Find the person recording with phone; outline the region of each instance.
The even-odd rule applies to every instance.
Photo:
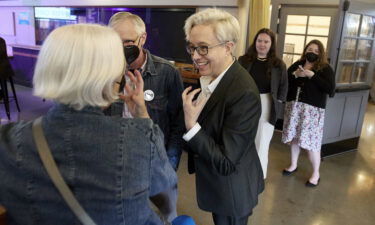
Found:
[[[291,162],[289,166],[283,170],[283,175],[288,176],[297,171],[297,164],[301,148],[306,150],[313,169],[312,175],[306,182],[306,187],[315,187],[319,184],[320,178],[320,173],[319,173],[321,157],[321,147],[323,135],[324,120],[327,97],[333,95],[335,88],[334,73],[327,60],[326,53],[323,44],[318,40],[311,40],[305,47],[301,59],[296,62],[288,68],[288,72],[289,88],[287,98],[287,102],[285,107],[282,142],[290,144],[291,148]]]
[[[149,115],[154,123],[158,124],[164,134],[165,146],[169,160],[173,168],[177,171],[182,151],[183,119],[181,94],[183,90],[183,85],[181,77],[177,69],[170,63],[166,60],[152,54],[144,47],[147,37],[146,29],[144,21],[137,15],[127,12],[119,12],[110,17],[109,26],[113,28],[120,36],[123,42],[125,55],[128,65],[130,71],[136,70],[140,71],[144,80],[144,97]],[[125,105],[121,103],[113,106],[111,110],[113,114],[118,114],[122,111],[123,117],[131,117]]]

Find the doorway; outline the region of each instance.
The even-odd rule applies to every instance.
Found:
[[[337,6],[334,7],[324,6],[324,8],[318,7],[305,7],[282,5],[280,9],[279,16],[277,52],[282,58],[288,67],[300,58],[303,52],[305,45],[310,41],[314,39],[320,40],[324,46],[328,57],[331,50],[331,42],[335,28],[334,23],[336,23]]]

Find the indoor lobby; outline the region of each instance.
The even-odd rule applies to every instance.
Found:
[[[270,145],[267,177],[265,181],[265,190],[259,196],[258,203],[248,221],[248,225],[374,225],[375,218],[375,0],[225,0],[187,0],[183,1],[163,0],[109,0],[105,1],[91,0],[82,1],[66,0],[47,0],[43,1],[25,0],[0,0],[0,37],[4,38],[7,44],[7,53],[15,74],[13,78],[20,110],[17,109],[16,104],[9,81],[3,80],[7,83],[10,97],[8,116],[4,102],[0,97],[0,125],[21,121],[31,121],[45,114],[53,106],[54,102],[33,96],[32,83],[35,65],[40,48],[48,34],[57,27],[77,23],[89,23],[108,24],[109,18],[118,11],[133,11],[147,21],[147,41],[144,47],[154,54],[170,61],[178,68],[185,85],[197,84],[199,76],[191,61],[190,55],[186,53],[185,35],[182,29],[187,18],[196,12],[213,6],[233,14],[239,21],[242,32],[236,48],[235,57],[243,55],[251,43],[256,32],[263,27],[271,28],[277,35],[277,43],[276,52],[288,67],[303,56],[303,49],[308,42],[314,39],[320,40],[325,48],[329,62],[335,72],[336,87],[334,97],[328,99],[324,128],[322,147],[322,159],[320,167],[320,181],[316,187],[308,187],[304,185],[313,171],[306,152],[302,150],[297,171],[289,176],[283,176],[282,171],[290,165],[290,147],[281,142],[281,131],[275,130]],[[187,153],[183,152],[177,173],[178,179],[178,190],[177,211],[178,215],[187,215],[192,217],[197,225],[214,225],[211,213],[203,211],[197,206],[195,176],[187,172]],[[0,225],[2,221],[0,207]]]
[[[294,175],[286,177],[280,172],[286,167],[289,161],[289,147],[281,142],[281,133],[275,131],[270,148],[268,172],[264,192],[260,195],[259,202],[249,220],[248,224],[253,225],[373,225],[375,220],[375,154],[375,105],[371,100],[368,102],[358,148],[359,149],[324,158],[321,165],[321,181],[318,187],[314,188],[304,187],[312,168],[308,162],[307,154],[301,153],[301,159],[298,166],[299,170]],[[211,214],[199,209],[196,202],[195,183],[195,176],[187,174],[187,154],[183,153],[182,159],[178,171],[178,187],[179,193],[177,210],[179,215],[185,214],[193,217],[197,225],[213,225]],[[21,109],[19,114],[14,101],[10,101],[11,111],[11,121],[23,120],[28,121],[43,115],[52,106],[52,102],[43,100],[33,96],[30,88],[16,85],[18,99]],[[9,122],[5,115],[4,105],[0,104],[0,115],[2,124]]]

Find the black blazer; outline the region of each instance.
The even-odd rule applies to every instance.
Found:
[[[264,187],[263,174],[254,141],[261,112],[261,105],[258,90],[253,80],[239,63],[235,61],[225,74],[207,102],[200,115],[198,121],[202,128],[187,144],[189,153],[189,172],[196,172],[196,182],[197,198],[198,204],[201,209],[221,215],[241,217],[251,214],[253,207],[258,203],[258,195],[263,191]]]
[[[288,88],[288,78],[286,66],[284,62],[278,67],[272,67],[270,72],[271,74],[271,92],[272,100],[271,112],[269,122],[270,124],[275,125],[278,119],[283,119],[283,112],[284,106],[283,102],[285,102],[287,98]],[[253,63],[248,61],[243,55],[239,59],[239,63],[250,73]]]
[[[0,77],[1,79],[5,79],[9,77],[10,76],[14,75],[14,73],[8,59],[6,48],[6,44],[4,39],[0,37]]]

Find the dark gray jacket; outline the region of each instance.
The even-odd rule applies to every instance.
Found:
[[[164,134],[165,147],[168,154],[176,151],[181,152],[182,144],[182,137],[184,130],[184,123],[182,109],[182,99],[181,95],[183,91],[183,86],[182,79],[177,69],[170,63],[164,59],[151,54],[148,50],[145,50],[147,54],[147,62],[145,68],[145,70],[141,73],[144,80],[144,90],[150,90],[154,93],[154,97],[152,101],[146,101],[147,109],[151,119],[160,127]],[[121,116],[123,109],[123,101],[117,101],[104,113],[114,116],[114,115]]]
[[[282,64],[278,67],[272,67],[271,70],[271,93],[273,101],[272,103],[271,112],[269,123],[275,125],[277,119],[283,119],[283,111],[284,105],[282,104],[286,101],[288,90],[288,78],[287,73],[286,66],[284,62],[282,62]],[[242,66],[249,72],[250,72],[253,64],[252,62],[244,62],[240,57],[239,61]]]

